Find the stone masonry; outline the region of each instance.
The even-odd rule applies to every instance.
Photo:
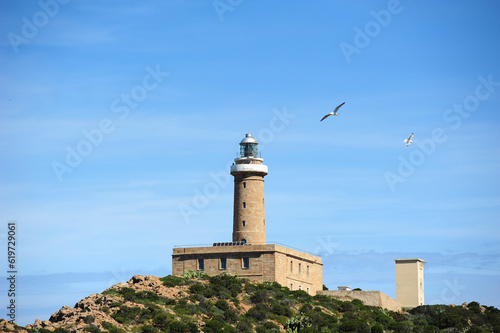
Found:
[[[260,282],[277,282],[293,290],[303,290],[314,296],[318,290],[322,290],[323,282],[323,266],[321,258],[282,246],[274,244],[264,245],[218,246],[208,247],[174,248],[172,258],[172,275],[181,276],[189,270],[202,271],[211,276],[224,273],[236,274],[240,277]],[[221,258],[226,260],[226,268],[221,267]],[[244,258],[248,258],[248,267],[244,267]],[[203,260],[203,270],[199,265],[199,260]]]
[[[172,256],[172,275],[180,276],[189,271],[202,271],[211,276],[224,273],[236,274],[240,277],[260,282],[277,282],[293,290],[303,290],[312,295],[323,288],[323,269],[322,258],[275,244],[266,244],[264,188],[264,178],[268,173],[268,168],[263,163],[263,159],[258,156],[258,142],[248,133],[240,143],[240,155],[231,167],[231,173],[234,177],[234,206],[232,243],[216,243],[211,247],[196,247],[174,248]]]
[[[326,290],[324,291],[319,291],[318,294],[331,296],[338,299],[343,300],[347,300],[358,299],[362,301],[364,305],[380,307],[393,311],[398,312],[402,310],[402,305],[392,298],[385,294],[379,291],[372,291],[350,290]]]

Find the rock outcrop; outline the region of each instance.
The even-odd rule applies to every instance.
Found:
[[[74,307],[64,306],[50,317],[48,321],[42,321],[37,319],[34,324],[30,324],[25,327],[28,329],[46,329],[52,331],[58,328],[66,329],[71,332],[83,332],[85,328],[90,325],[94,326],[100,330],[106,330],[103,326],[103,322],[107,322],[120,329],[128,330],[122,324],[117,322],[111,315],[110,309],[122,304],[126,306],[143,307],[143,305],[130,302],[124,301],[122,297],[108,295],[100,293],[96,293],[89,296],[76,303]],[[106,290],[118,290],[122,288],[133,288],[136,292],[145,291],[149,291],[162,295],[172,297],[180,292],[180,288],[166,288],[158,277],[134,275],[128,282],[114,285]]]

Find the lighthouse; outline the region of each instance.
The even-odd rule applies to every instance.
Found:
[[[268,168],[260,157],[258,149],[258,143],[254,137],[250,134],[246,134],[242,141],[239,143],[240,147],[239,156],[235,159],[230,171],[234,178],[234,198],[233,221],[233,231],[232,238],[233,242],[240,242],[253,245],[262,244],[266,244],[265,217],[264,178],[268,173]]]
[[[265,203],[264,196],[264,178],[268,173],[268,167],[264,165],[258,149],[258,142],[251,134],[247,134],[240,142],[238,155],[230,169],[230,173],[234,178],[234,198],[232,242],[226,242],[214,241],[212,246],[203,246],[193,245],[174,247],[172,257],[172,275],[181,276],[191,271],[201,271],[210,276],[227,273],[232,274],[255,281],[266,282],[276,282],[293,290],[303,290],[309,294],[314,295],[323,288],[323,265],[320,257],[281,245],[266,243]]]

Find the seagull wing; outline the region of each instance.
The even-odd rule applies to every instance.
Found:
[[[343,103],[339,105],[335,108],[333,112],[334,112],[335,115],[338,111],[339,109],[339,108],[345,104],[345,102],[343,102]]]
[[[406,146],[408,146],[413,142],[412,139],[414,135],[414,133],[410,133],[412,134],[407,138],[409,139],[405,139],[404,142],[406,142]]]
[[[328,117],[334,114],[332,113],[334,112],[332,112],[328,114],[323,117],[320,121],[322,121]]]

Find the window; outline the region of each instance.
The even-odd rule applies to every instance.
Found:
[[[244,269],[248,269],[249,267],[249,258],[242,258],[242,268]]]
[[[311,288],[307,287],[307,293],[310,294],[310,289]]]
[[[242,239],[241,241],[244,245],[245,243],[246,245],[247,241],[246,239]]]
[[[227,267],[227,258],[220,258],[220,269],[225,270]]]
[[[294,290],[293,289],[294,286],[292,282],[290,285],[290,290]]]
[[[243,208],[246,208],[246,202],[243,202]]]
[[[299,263],[298,266],[298,273],[301,274],[301,263]]]
[[[302,286],[300,284],[299,286],[299,290],[302,290]]]
[[[204,270],[204,259],[198,259],[198,270]]]
[[[290,261],[290,272],[293,273],[293,261]]]
[[[243,182],[243,188],[246,188],[246,182]]]
[[[306,271],[307,276],[309,276],[310,272],[309,268],[309,264],[308,266],[307,264]]]
[[[245,224],[245,221],[242,221],[242,225],[245,226],[246,222]]]

